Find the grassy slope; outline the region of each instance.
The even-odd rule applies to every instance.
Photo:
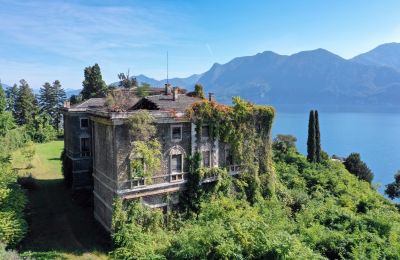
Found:
[[[49,252],[53,250],[54,254],[45,253],[44,257],[48,257],[52,255],[59,255],[63,258],[70,259],[107,259],[105,249],[107,246],[106,236],[93,219],[90,206],[80,206],[77,198],[72,196],[70,191],[64,187],[62,180],[60,154],[63,148],[63,141],[55,141],[48,143],[35,145],[36,153],[32,161],[33,169],[24,169],[28,164],[24,159],[20,151],[16,151],[13,156],[13,167],[19,169],[20,174],[31,173],[36,182],[36,189],[29,191],[28,194],[30,205],[28,220],[30,225],[30,230],[25,240],[22,245],[22,251],[33,251],[38,257],[43,252]]]

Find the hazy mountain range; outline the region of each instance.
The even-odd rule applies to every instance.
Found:
[[[290,110],[315,108],[352,111],[359,110],[400,110],[400,43],[388,43],[380,46],[366,53],[357,56],[351,59],[345,59],[324,49],[319,49],[301,52],[291,55],[282,55],[269,51],[250,56],[236,58],[225,64],[215,63],[207,72],[191,76],[187,78],[176,78],[168,80],[172,85],[176,85],[191,89],[197,81],[204,85],[206,92],[214,92],[219,101],[229,103],[232,96],[238,95],[257,103],[264,104],[270,104]],[[152,85],[162,86],[166,80],[155,80],[142,75],[136,77],[139,82],[146,82]]]
[[[296,110],[320,109],[350,111],[400,111],[400,43],[388,43],[379,46],[368,52],[357,56],[351,59],[345,59],[335,54],[323,49],[304,51],[291,55],[281,55],[270,51],[266,51],[252,56],[238,57],[224,64],[215,63],[208,71],[185,78],[172,78],[168,81],[174,86],[180,86],[192,90],[196,82],[203,84],[205,91],[215,93],[217,100],[229,104],[232,96],[238,95],[244,98],[260,104],[271,104],[282,110]],[[141,75],[136,76],[139,82],[146,82],[153,86],[163,86],[167,80],[158,80]],[[80,90],[66,89],[67,95],[79,94]],[[3,84],[4,88],[8,85]]]

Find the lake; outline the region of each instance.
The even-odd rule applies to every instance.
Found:
[[[319,112],[319,116],[321,137],[321,143],[322,149],[330,155],[335,154],[344,157],[348,156],[352,152],[356,152],[360,153],[362,159],[373,172],[375,176],[373,182],[381,184],[380,192],[384,189],[384,185],[393,181],[393,176],[400,167],[400,114],[390,113],[335,113]],[[280,113],[278,112],[273,127],[273,137],[277,134],[290,134],[297,137],[297,148],[302,154],[306,154],[307,149],[306,145],[307,139],[309,113]]]

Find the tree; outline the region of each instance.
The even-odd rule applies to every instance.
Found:
[[[72,95],[70,98],[71,105],[72,105],[82,102],[82,96],[80,95]]]
[[[316,162],[316,145],[315,126],[315,115],[313,110],[310,111],[309,120],[308,131],[307,150],[307,157],[308,161],[312,162]]]
[[[107,86],[102,77],[101,71],[99,66],[97,63],[93,66],[90,66],[86,67],[84,71],[84,75],[85,79],[82,83],[83,84],[83,88],[81,92],[82,98],[82,100],[86,100],[91,98],[100,97],[105,97],[106,95],[107,90]]]
[[[316,109],[314,114],[315,120],[314,119],[315,126],[315,148],[316,162],[321,162],[322,160],[322,154],[320,138],[320,130],[319,123],[318,112]]]
[[[55,103],[56,109],[54,117],[53,126],[58,130],[60,126],[62,118],[61,108],[63,107],[64,103],[64,102],[67,98],[66,94],[60,82],[61,81],[55,80],[53,83],[52,87],[54,91],[55,95]]]
[[[196,83],[198,84],[195,84],[195,92],[196,96],[201,98],[204,99],[205,97],[203,87],[200,83]]]
[[[11,112],[7,111],[6,110],[7,106],[7,102],[6,95],[2,87],[1,82],[0,85],[0,137],[4,136],[8,131],[16,127]]]
[[[366,163],[361,160],[360,154],[356,153],[351,153],[346,159],[344,163],[345,166],[348,171],[359,178],[359,179],[367,181],[369,183],[371,183],[374,176],[374,175],[371,170],[370,170],[366,164]]]
[[[38,111],[37,101],[34,95],[32,90],[24,79],[20,80],[20,85],[18,90],[18,94],[15,105],[16,115],[16,120],[19,125],[28,124],[32,123],[33,121],[34,116]]]
[[[150,85],[146,83],[141,83],[141,87],[140,85],[137,89],[137,96],[141,98],[144,97],[148,96],[150,92]]]
[[[6,95],[3,89],[1,82],[0,83],[0,113],[6,110],[7,106],[7,102]]]
[[[123,87],[128,89],[130,88],[134,88],[138,86],[136,78],[130,77],[129,73],[129,69],[127,74],[121,73],[118,74],[118,77],[120,81],[119,84],[120,87]]]
[[[394,182],[390,183],[386,185],[385,193],[387,194],[389,198],[394,199],[396,198],[400,198],[400,169],[394,176]]]
[[[14,117],[16,116],[16,113],[15,106],[18,94],[18,88],[17,84],[15,84],[11,87],[9,87],[6,89],[7,105],[7,110],[11,112]]]
[[[53,89],[50,83],[46,82],[40,89],[38,98],[40,110],[41,113],[45,113],[49,115],[49,116],[53,118],[55,111],[55,102],[56,102],[55,98],[55,94]]]
[[[295,136],[289,135],[278,134],[274,139],[272,145],[273,150],[276,152],[285,154],[289,151],[288,150],[296,147],[296,143],[297,139]]]

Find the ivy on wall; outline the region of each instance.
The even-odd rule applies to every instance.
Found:
[[[275,112],[272,106],[263,106],[255,105],[238,97],[233,97],[233,106],[228,106],[217,103],[213,101],[205,100],[195,103],[191,108],[187,110],[187,115],[196,126],[196,139],[197,149],[194,154],[193,160],[201,161],[201,156],[199,152],[201,145],[202,125],[206,123],[209,127],[209,136],[210,140],[213,145],[217,139],[229,145],[233,160],[237,164],[241,166],[241,174],[239,178],[242,183],[241,187],[245,193],[247,198],[251,203],[255,203],[260,196],[273,196],[275,192],[275,174],[272,165],[271,142],[271,130]],[[189,184],[193,178],[192,186],[199,185],[198,181],[201,177],[200,164],[195,162],[194,164],[200,166],[196,169],[194,168],[189,171]]]
[[[132,149],[130,155],[130,160],[131,178],[145,178],[146,183],[150,185],[152,176],[155,174],[160,167],[161,163],[161,144],[156,138],[156,129],[154,125],[155,118],[147,111],[141,110],[128,118],[128,123]]]

